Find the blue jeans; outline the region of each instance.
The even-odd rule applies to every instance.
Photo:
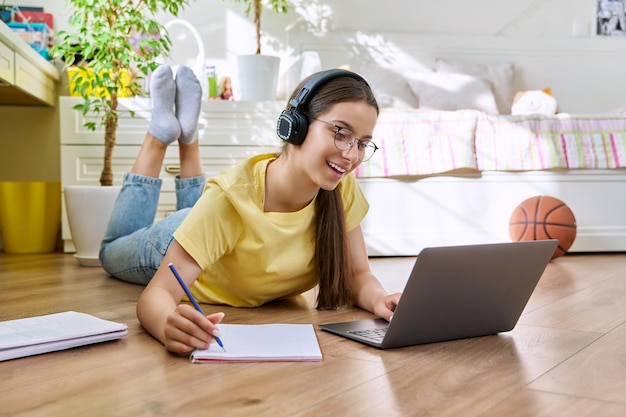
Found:
[[[161,179],[126,173],[124,181],[101,245],[99,256],[102,266],[106,272],[115,277],[128,282],[145,285],[151,280],[173,240],[173,233],[181,223],[203,192],[206,180],[204,176],[181,179],[177,177],[175,181],[176,201],[176,211],[159,222],[154,222],[162,183]]]

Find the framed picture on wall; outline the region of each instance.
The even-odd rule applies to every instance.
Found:
[[[626,0],[596,0],[595,3],[594,34],[598,36],[626,36]]]

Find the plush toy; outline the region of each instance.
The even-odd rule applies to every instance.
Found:
[[[532,90],[519,92],[514,96],[511,115],[524,115],[535,114],[552,115],[557,113],[558,107],[557,101],[553,96],[549,87],[542,90]]]

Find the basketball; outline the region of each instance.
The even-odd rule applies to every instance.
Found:
[[[576,236],[576,219],[570,208],[562,201],[556,198],[547,196],[537,196],[524,200],[513,212],[509,224],[509,233],[512,241],[519,241],[557,239],[559,243],[552,257],[554,259],[565,254],[573,244]]]

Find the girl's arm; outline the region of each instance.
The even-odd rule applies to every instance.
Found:
[[[200,274],[201,269],[195,260],[174,240],[159,268],[150,282],[142,293],[137,304],[137,317],[144,328],[164,345],[168,351],[179,353],[187,353],[197,348],[202,349],[207,348],[214,335],[219,336],[216,324],[220,322],[223,317],[223,313],[216,313],[205,317],[192,306],[188,304],[179,304],[184,294],[184,291],[168,267],[169,263],[173,263],[185,283],[190,287]]]
[[[348,249],[351,259],[352,286],[356,305],[376,315],[390,321],[400,298],[400,293],[388,294],[371,271],[365,243],[363,236],[361,227],[359,226],[348,232]]]

